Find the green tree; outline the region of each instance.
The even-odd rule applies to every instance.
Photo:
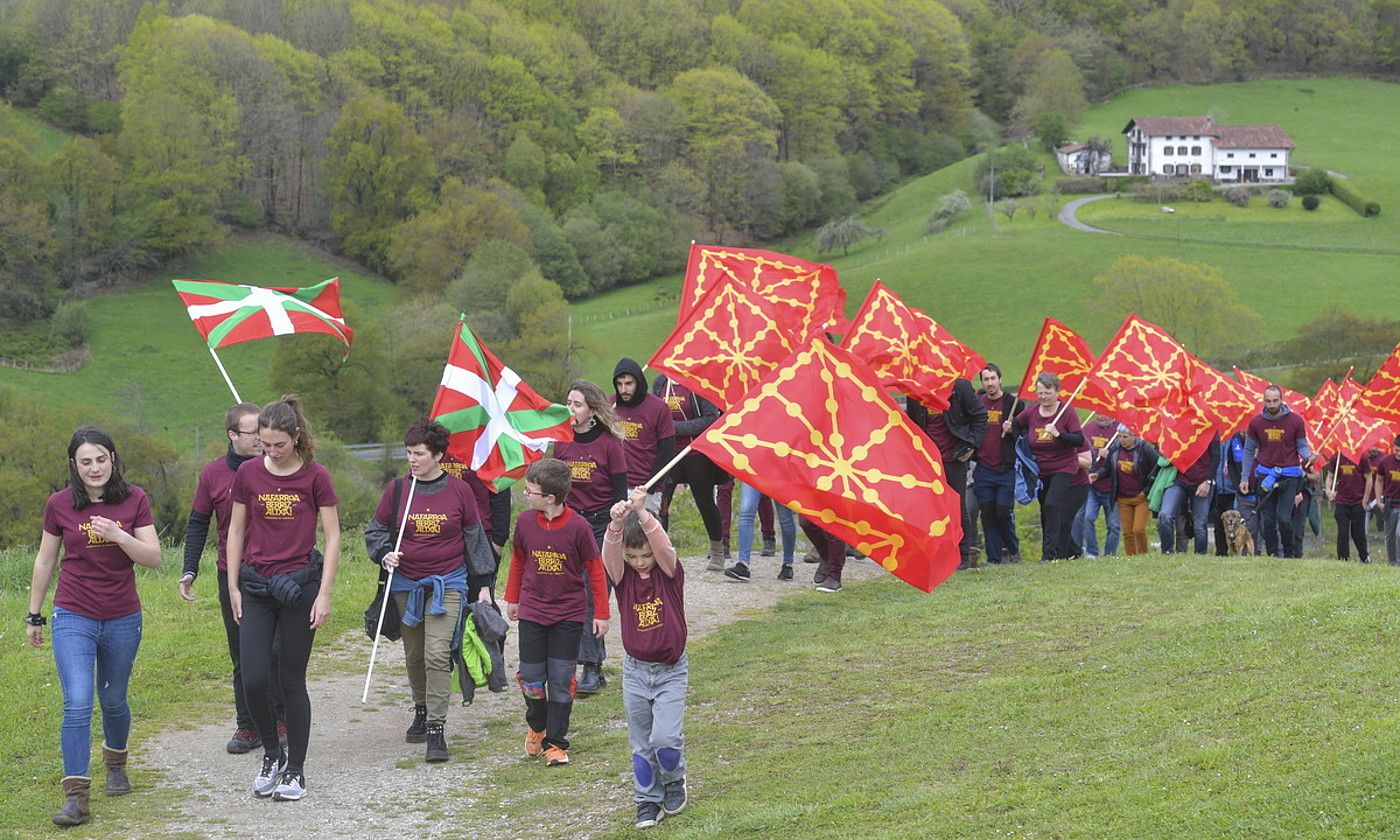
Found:
[[[815,171],[798,161],[788,161],[782,164],[781,174],[782,208],[780,219],[780,228],[782,233],[794,232],[820,219],[822,211],[820,178]]]
[[[1263,322],[1258,313],[1243,303],[1218,269],[1207,264],[1183,261],[1167,257],[1149,259],[1138,255],[1129,255],[1116,260],[1101,274],[1094,278],[1096,305],[1115,323],[1134,313],[1164,328],[1194,352],[1201,355],[1218,355],[1230,348],[1247,346],[1260,333]]]
[[[1083,90],[1083,77],[1070,56],[1063,50],[1055,49],[1041,54],[1026,84],[1025,91],[1015,106],[1014,116],[1024,124],[1035,126],[1043,113],[1058,113],[1068,125],[1077,122],[1087,105]]]
[[[1064,116],[1058,112],[1050,111],[1043,111],[1035,117],[1035,130],[1037,138],[1045,151],[1053,153],[1069,139],[1069,131]]]
[[[388,269],[405,287],[418,291],[438,293],[458,274],[474,249],[488,239],[504,239],[527,249],[530,245],[530,231],[509,204],[494,193],[465,185],[455,178],[448,178],[442,184],[438,201],[397,226],[392,232],[387,255]]]
[[[120,241],[122,229],[118,205],[123,192],[119,170],[116,163],[104,153],[96,142],[87,138],[74,138],[46,163],[49,187],[49,205],[53,231],[54,263],[59,284],[70,287],[111,272],[134,258],[133,243]]]
[[[868,238],[882,238],[887,232],[883,229],[871,227],[855,216],[850,216],[827,223],[819,230],[814,241],[819,252],[829,252],[840,248],[844,255],[848,255],[851,246]]]

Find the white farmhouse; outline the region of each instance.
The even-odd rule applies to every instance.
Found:
[[[1278,125],[1216,125],[1209,116],[1196,117],[1134,117],[1124,128],[1129,154],[1129,174],[1168,177],[1198,176],[1220,181],[1248,183],[1289,180],[1289,155],[1296,145]]]

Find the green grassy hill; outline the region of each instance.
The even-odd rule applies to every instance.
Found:
[[[1070,230],[1042,212],[1035,218],[990,216],[982,203],[941,235],[924,235],[923,223],[937,198],[954,189],[972,190],[972,159],[914,181],[865,208],[867,221],[890,231],[885,240],[861,244],[848,256],[816,255],[810,234],[772,246],[778,250],[834,264],[849,295],[849,315],[877,277],[1019,379],[1043,318],[1047,313],[1080,329],[1093,345],[1101,346],[1117,327],[1091,306],[1092,278],[1121,256],[1172,257],[1215,265],[1248,305],[1265,316],[1271,336],[1283,335],[1331,305],[1372,316],[1400,317],[1394,267],[1400,224],[1400,176],[1388,154],[1396,133],[1392,115],[1400,111],[1400,85],[1352,79],[1316,79],[1138,90],[1090,109],[1074,136],[1106,135],[1116,138],[1119,161],[1125,153],[1119,132],[1131,116],[1215,113],[1231,122],[1278,122],[1296,140],[1296,161],[1339,170],[1384,206],[1380,218],[1364,220],[1330,198],[1319,213],[1305,215],[1298,206],[1276,212],[1257,201],[1248,218],[1236,218],[1222,201],[1207,205],[1209,218],[1157,221],[1150,206],[1104,202],[1084,214],[1087,222],[1119,212],[1142,221],[1105,224],[1129,235],[1090,235]],[[588,375],[606,382],[619,355],[647,358],[673,325],[675,308],[658,302],[679,289],[680,275],[600,297],[576,306],[576,335],[586,343],[582,360]]]

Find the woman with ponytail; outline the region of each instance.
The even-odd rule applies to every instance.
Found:
[[[329,472],[314,460],[314,443],[298,397],[286,395],[261,411],[257,427],[264,454],[242,464],[234,477],[227,557],[232,610],[240,626],[241,665],[246,698],[265,751],[261,769],[251,785],[255,796],[297,801],[305,794],[304,764],[309,738],[311,712],[305,674],[316,629],[328,619],[340,545],[337,499]],[[288,744],[285,753],[279,743],[271,684],[277,678],[283,693]],[[280,635],[280,658],[275,674],[272,665],[273,635]],[[325,539],[324,557],[315,549],[318,520]]]

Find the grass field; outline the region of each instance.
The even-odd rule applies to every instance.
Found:
[[[1396,136],[1393,114],[1400,108],[1400,85],[1353,79],[1319,79],[1141,89],[1090,109],[1074,136],[1104,135],[1115,138],[1117,160],[1125,159],[1120,131],[1132,115],[1202,114],[1214,108],[1224,121],[1279,123],[1297,142],[1296,162],[1339,170],[1384,206],[1380,218],[1363,219],[1331,198],[1315,213],[1305,214],[1297,203],[1280,212],[1260,200],[1241,215],[1222,201],[1203,206],[1201,219],[1178,207],[1179,219],[1157,220],[1154,206],[1102,201],[1085,209],[1084,219],[1127,234],[1114,237],[1073,232],[1042,212],[1037,218],[990,216],[982,203],[941,235],[924,235],[923,224],[936,199],[954,189],[972,190],[973,159],[910,182],[864,209],[868,223],[888,229],[888,237],[856,246],[849,255],[816,255],[810,234],[769,246],[777,250],[834,264],[848,293],[847,315],[853,313],[874,279],[882,279],[912,305],[922,308],[1017,379],[1023,371],[1042,318],[1049,314],[1078,328],[1094,346],[1101,346],[1118,326],[1097,312],[1091,300],[1092,279],[1120,256],[1173,257],[1215,265],[1248,305],[1267,317],[1271,336],[1282,335],[1332,305],[1373,316],[1400,317],[1400,295],[1395,294],[1394,262],[1400,235],[1400,179],[1380,138]],[[679,289],[680,274],[576,304],[576,335],[585,343],[581,360],[588,376],[606,382],[618,356],[648,357],[674,324],[674,309],[660,309],[655,301]],[[608,315],[643,308],[646,313]]]
[[[30,150],[42,159],[54,156],[73,135],[44,121],[35,114],[32,109],[13,108],[11,112],[25,129],[32,134],[38,145]]]

